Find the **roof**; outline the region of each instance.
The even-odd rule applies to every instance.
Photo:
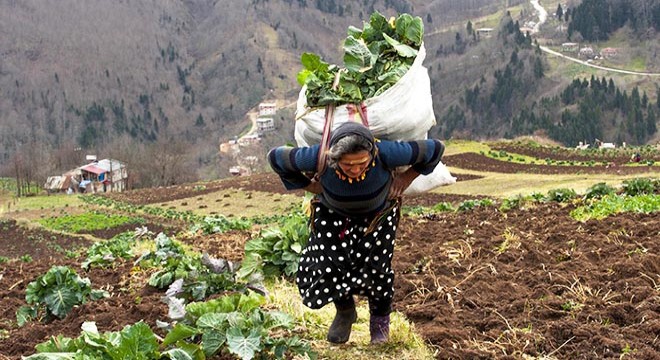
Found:
[[[71,176],[49,176],[45,184],[44,183],[44,188],[48,190],[62,190],[71,187],[72,183]]]
[[[103,169],[108,172],[112,170],[113,171],[119,170],[119,169],[123,167],[125,169],[126,165],[120,161],[111,159],[105,159],[98,161],[95,165],[98,167]]]
[[[108,171],[104,169],[99,167],[94,164],[90,164],[81,168],[81,170],[93,173],[98,175],[106,172]]]

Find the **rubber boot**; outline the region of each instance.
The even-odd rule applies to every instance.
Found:
[[[345,309],[337,309],[336,315],[329,329],[327,336],[327,340],[332,343],[337,344],[346,343],[349,339],[352,329],[352,325],[357,319],[357,314],[354,303],[353,306]]]
[[[381,316],[370,315],[370,326],[371,344],[378,344],[387,342],[389,340],[390,314]]]

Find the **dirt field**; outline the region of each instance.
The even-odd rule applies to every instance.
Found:
[[[482,207],[469,211],[402,218],[395,253],[395,308],[414,322],[418,331],[437,351],[437,359],[520,359],[526,356],[553,359],[658,359],[660,354],[660,215],[621,214],[598,221],[577,222],[569,216],[572,205],[545,203],[505,212],[493,207]],[[47,324],[32,323],[20,329],[15,326],[15,312],[25,301],[25,286],[55,264],[78,267],[82,259],[68,259],[64,252],[84,245],[88,240],[26,231],[9,220],[0,237],[0,255],[13,259],[29,253],[35,261],[27,262],[16,260],[0,264],[0,331],[0,358],[15,359],[34,352],[34,346],[54,334],[76,337],[83,321],[95,321],[100,331],[120,330],[124,325],[144,320],[155,329],[155,319],[166,319],[167,308],[160,300],[161,294],[131,273],[131,261],[109,270],[94,269],[81,275],[90,277],[94,287],[108,290],[112,297],[81,305],[63,320]],[[117,199],[137,204],[155,203],[201,195],[218,189],[239,188],[252,191],[283,192],[282,186],[271,173],[245,178],[234,178],[206,184],[204,188],[191,186],[144,190],[112,195]],[[451,167],[486,171],[538,173],[648,171],[648,167],[580,167],[515,164],[491,159],[479,154],[462,154],[446,157],[442,162]],[[231,260],[240,260],[244,244],[251,236],[247,231],[187,239],[191,246]],[[444,201],[456,204],[469,198],[455,195],[426,194],[404,199],[404,204],[428,206]],[[455,174],[459,181],[470,181],[474,176]],[[45,239],[42,243],[32,241],[36,235]],[[53,248],[64,249],[59,251],[44,251]]]

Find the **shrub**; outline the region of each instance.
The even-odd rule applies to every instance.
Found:
[[[559,189],[555,189],[548,191],[546,199],[549,201],[553,201],[561,203],[566,202],[573,199],[577,197],[577,193],[573,189],[565,188],[561,188]]]
[[[625,194],[629,196],[634,196],[644,194],[652,194],[655,190],[655,185],[653,180],[648,178],[634,178],[636,179],[627,180],[623,182],[623,189]]]
[[[615,189],[603,182],[594,185],[587,189],[584,196],[585,201],[587,199],[601,198],[606,195],[615,194]]]

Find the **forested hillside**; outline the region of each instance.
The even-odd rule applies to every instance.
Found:
[[[218,144],[246,133],[250,125],[246,114],[261,101],[277,100],[286,105],[294,102],[300,89],[295,77],[301,68],[300,57],[303,52],[316,53],[329,63],[342,64],[341,43],[349,26],[361,26],[375,10],[389,16],[405,12],[421,17],[425,27],[425,46],[437,123],[430,134],[442,137],[494,138],[541,132],[569,145],[576,140],[595,136],[637,144],[655,139],[651,122],[658,115],[657,84],[646,78],[606,76],[614,82],[614,93],[589,95],[594,81],[570,100],[563,93],[577,88],[572,79],[588,80],[593,73],[567,68],[540,52],[537,35],[529,38],[525,24],[538,18],[528,1],[372,0],[357,2],[345,0],[205,0],[121,1],[27,0],[0,2],[0,176],[19,176],[40,182],[50,175],[79,166],[86,154],[122,159],[132,168],[132,186],[158,186],[226,176],[233,160],[218,154]],[[563,14],[557,14],[542,28],[538,38],[556,45],[573,38],[591,39],[593,27],[617,45],[626,44],[613,64],[624,68],[632,63],[638,71],[660,71],[657,51],[658,0],[625,0],[609,10],[630,9],[608,27],[598,22],[585,22],[593,7],[610,3],[605,0],[545,4],[551,10],[558,7]],[[293,112],[291,107],[282,109],[275,118],[279,132],[269,135],[255,154],[260,155],[268,145],[292,141]],[[600,116],[590,120],[600,132],[577,131],[566,137],[564,130],[583,124],[582,117]],[[587,112],[589,101],[603,101],[602,96],[623,101],[594,113]],[[492,37],[482,36],[478,28],[493,27]],[[599,83],[604,75],[595,73]]]

